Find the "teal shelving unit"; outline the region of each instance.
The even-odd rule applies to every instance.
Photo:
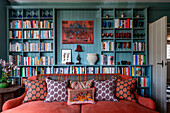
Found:
[[[7,32],[8,30],[7,36],[8,40],[7,41],[7,56],[10,61],[11,55],[14,56],[18,55],[17,57],[21,56],[24,57],[40,57],[47,56],[53,57],[53,64],[30,64],[28,65],[20,64],[20,62],[16,62],[20,70],[18,76],[13,76],[11,77],[17,79],[18,84],[22,84],[22,79],[35,74],[52,73],[71,73],[119,73],[132,76],[138,79],[138,85],[137,91],[145,96],[151,97],[151,72],[152,66],[148,65],[147,34],[147,8],[137,8],[103,7],[105,6],[93,8],[88,7],[85,9],[78,7],[74,8],[72,7],[68,7],[64,9],[63,7],[55,7],[48,8],[44,6],[37,6],[39,7],[31,6],[9,6],[7,9]],[[94,30],[93,34],[94,42],[93,44],[80,44],[83,50],[80,54],[82,61],[82,65],[61,65],[61,49],[72,49],[72,61],[75,62],[77,53],[74,52],[76,45],[70,44],[62,44],[62,28],[61,24],[63,20],[94,20]],[[19,51],[15,50],[11,51],[10,44],[19,43],[23,44],[28,43],[53,43],[52,50],[46,50],[41,51],[41,46],[39,50],[25,51],[23,49]],[[99,58],[99,59],[96,65],[90,65],[87,63],[86,56],[87,53],[97,53]],[[139,65],[134,63],[134,55],[145,55],[145,63]],[[41,33],[44,31],[52,31],[53,38],[41,38]],[[25,21],[38,22],[38,27],[25,27],[24,24]],[[53,27],[40,27],[40,21],[41,22],[47,21],[53,23]],[[25,36],[25,32],[37,32],[35,38],[28,38],[28,36]],[[19,27],[10,27],[11,22],[17,22],[15,21],[21,22],[23,26]],[[144,86],[141,82],[141,78],[147,78],[148,84]],[[14,36],[14,32],[19,33],[20,38],[11,38],[11,32]],[[132,27],[126,27],[127,23],[127,20],[132,20],[131,23]],[[27,73],[28,70],[33,72],[27,76],[22,73]],[[110,56],[107,60],[111,61],[103,63],[106,59],[108,55]],[[124,26],[120,25],[120,21],[124,21]],[[128,62],[122,65],[122,61],[126,61]],[[136,49],[132,46],[136,45],[141,47],[136,47]],[[120,20],[117,24],[116,20]],[[107,44],[111,46],[106,47]],[[132,72],[132,67],[133,69],[133,75]],[[105,44],[105,47],[102,45]],[[138,49],[142,47],[142,49]]]

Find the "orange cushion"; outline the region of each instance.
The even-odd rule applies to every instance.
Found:
[[[24,85],[25,83],[25,88],[27,89],[27,93],[23,101],[23,103],[31,101],[40,100],[44,100],[46,98],[47,94],[47,88],[45,80],[31,80],[23,79]]]
[[[7,110],[1,113],[80,113],[80,105],[74,105],[68,106],[66,102],[56,102],[46,103],[43,101],[34,101],[30,102],[24,103],[23,104],[19,106],[12,109]]]
[[[116,85],[116,97],[119,99],[127,100],[135,102],[137,102],[137,101],[134,94],[133,93],[133,92],[135,89],[136,84],[137,80],[136,78],[130,78],[132,79],[128,79],[122,80],[118,79]]]
[[[119,100],[119,102],[107,101],[97,101],[96,104],[90,104],[82,105],[81,109],[81,113],[159,113],[155,111],[140,105],[140,104],[134,102],[123,100]]]

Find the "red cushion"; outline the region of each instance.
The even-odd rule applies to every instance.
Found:
[[[80,105],[74,105],[68,106],[66,102],[56,102],[46,103],[42,101],[31,101],[33,102],[28,102],[21,105],[12,109],[7,110],[1,113],[80,113]]]
[[[81,113],[159,113],[155,111],[140,105],[140,104],[134,102],[123,100],[119,100],[119,102],[107,101],[99,101],[95,103],[97,104],[90,104],[82,105],[81,109]]]

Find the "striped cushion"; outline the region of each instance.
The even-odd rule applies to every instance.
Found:
[[[93,81],[94,80],[90,80],[88,81],[80,82],[76,82],[70,81],[71,88],[76,89],[84,89],[91,88]]]

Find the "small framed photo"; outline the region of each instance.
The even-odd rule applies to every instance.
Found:
[[[71,49],[62,49],[62,53],[61,56],[62,54],[61,58],[62,62],[61,60],[61,64],[66,64],[66,62],[71,62],[71,55],[72,57],[71,53],[72,53]]]

